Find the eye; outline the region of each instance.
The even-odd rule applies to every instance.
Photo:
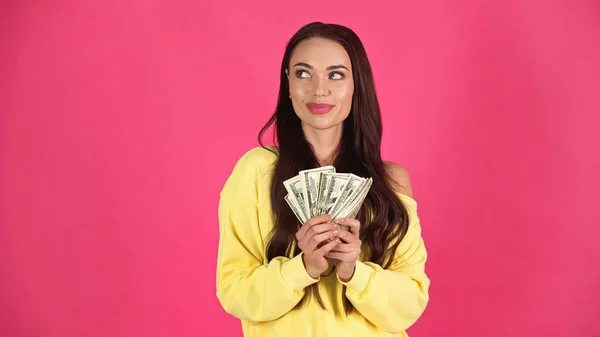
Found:
[[[306,78],[310,77],[307,71],[303,70],[298,70],[294,73],[296,73],[296,77],[301,78]]]
[[[333,80],[339,80],[344,78],[344,75],[342,73],[336,72],[334,72],[330,74],[329,78]]]

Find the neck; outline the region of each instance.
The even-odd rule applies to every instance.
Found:
[[[343,128],[343,123],[338,124],[340,125],[324,130],[319,130],[308,127],[304,124],[302,125],[305,137],[313,148],[313,151],[318,161],[320,166],[332,165],[336,151],[341,140]]]

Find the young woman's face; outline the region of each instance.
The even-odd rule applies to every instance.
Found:
[[[301,42],[296,47],[291,56],[288,74],[290,95],[295,112],[305,125],[315,129],[324,130],[338,125],[346,119],[350,112],[354,88],[354,83],[350,58],[344,48],[338,43],[328,39],[320,38],[312,38]]]

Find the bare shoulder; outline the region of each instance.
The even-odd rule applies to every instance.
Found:
[[[392,162],[384,162],[384,167],[388,173],[391,180],[390,182],[394,191],[413,197],[412,194],[412,186],[410,181],[410,177],[406,168],[396,163]]]

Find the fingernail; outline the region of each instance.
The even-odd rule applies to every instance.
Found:
[[[340,226],[338,224],[334,224],[333,227],[335,229],[339,229]]]
[[[334,230],[333,233],[333,235],[337,235],[338,234],[338,230]]]
[[[342,241],[338,238],[337,237],[336,242],[340,243]]]
[[[340,217],[339,222],[345,222],[345,218],[341,218]]]

